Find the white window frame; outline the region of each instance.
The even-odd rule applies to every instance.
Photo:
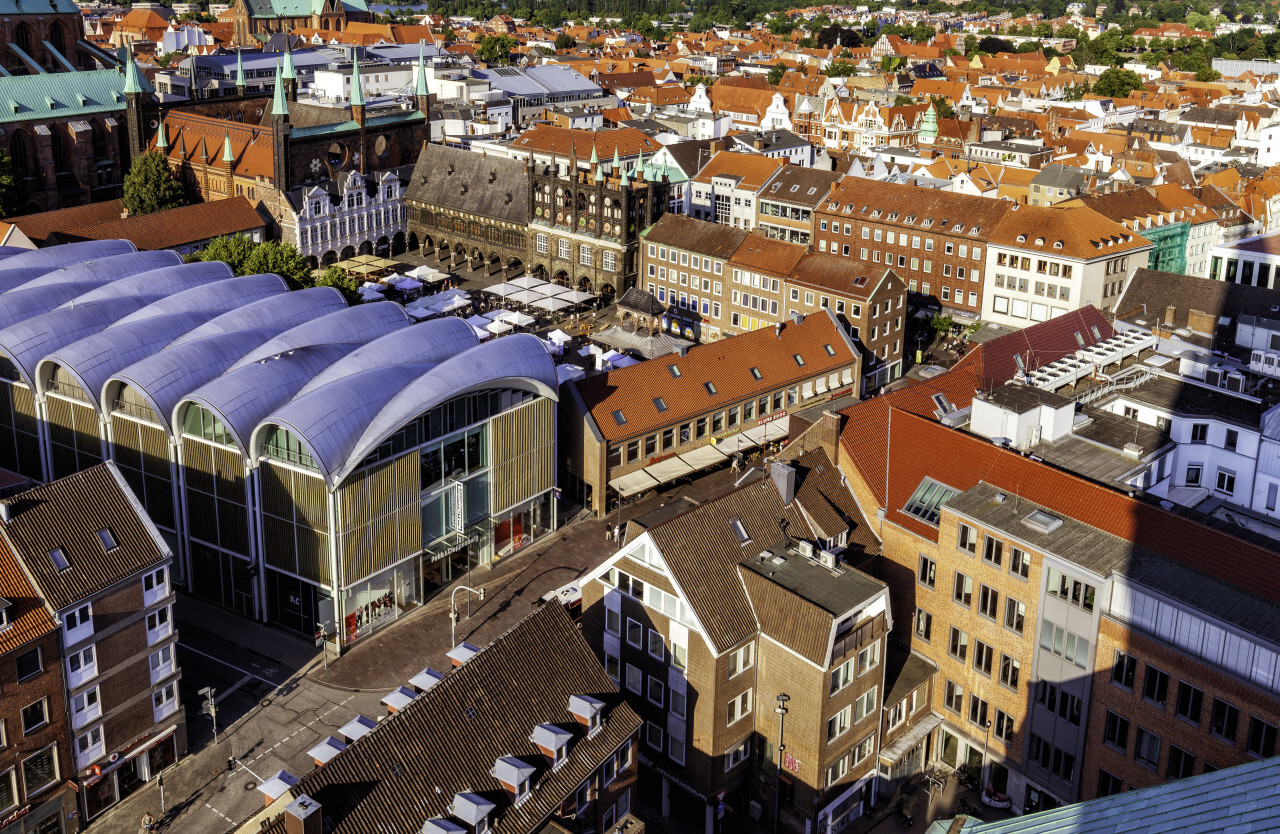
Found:
[[[71,707],[71,722],[73,730],[77,730],[100,717],[102,713],[101,694],[98,686],[94,686],[84,690],[70,699]]]

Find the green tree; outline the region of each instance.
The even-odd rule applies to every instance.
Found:
[[[1010,53],[1014,52],[1013,44],[1007,40],[993,36],[986,36],[979,40],[977,44],[978,51],[991,54],[1002,53]]]
[[[310,269],[305,258],[291,243],[280,241],[268,241],[254,246],[242,265],[240,274],[246,275],[272,273],[279,275],[297,286],[310,284]]]
[[[505,35],[499,36],[487,36],[481,39],[477,47],[476,54],[477,59],[484,63],[494,65],[504,65],[509,63],[511,54],[520,46],[515,39]]]
[[[893,105],[894,107],[903,106],[908,106],[916,104],[915,100],[906,95],[898,94],[895,98]]]
[[[847,61],[838,60],[830,62],[822,73],[831,78],[842,78],[851,76],[855,74],[857,70],[857,66]]]
[[[124,179],[122,204],[131,214],[142,215],[186,205],[190,202],[181,183],[175,179],[164,156],[157,152],[151,151],[136,157]]]
[[[945,315],[939,312],[933,314],[930,320],[930,326],[935,338],[940,338],[949,334],[955,322],[951,316]]]
[[[554,43],[556,50],[564,50],[571,49],[577,46],[576,39],[564,32],[557,34]]]
[[[772,86],[779,84],[786,72],[787,68],[784,64],[779,63],[770,69],[767,75],[767,81]]]
[[[214,238],[202,249],[186,257],[188,261],[221,261],[226,263],[236,275],[252,274],[242,270],[253,249],[253,244],[246,235],[233,235]]]
[[[1111,98],[1126,98],[1135,90],[1143,88],[1144,84],[1142,78],[1133,71],[1112,67],[1103,72],[1093,86],[1093,93],[1100,96]]]
[[[1196,70],[1195,80],[1199,82],[1211,82],[1220,80],[1222,76],[1221,72],[1208,67]]]
[[[0,151],[0,217],[11,217],[19,214],[25,201],[25,188],[15,172],[12,159],[7,152]]]
[[[340,292],[350,305],[360,300],[359,290],[362,282],[356,277],[350,275],[337,266],[330,266],[323,274],[314,280],[314,285],[333,287]]]
[[[950,119],[954,118],[954,113],[952,105],[945,97],[939,96],[934,96],[931,100],[935,110],[936,115],[938,119]]]

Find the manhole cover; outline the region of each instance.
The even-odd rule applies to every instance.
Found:
[[[257,782],[250,781],[245,784],[244,788],[245,792],[253,790],[257,787]]]

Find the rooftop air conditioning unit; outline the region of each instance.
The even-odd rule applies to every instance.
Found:
[[[832,552],[824,549],[820,551],[819,557],[819,561],[822,567],[832,570],[836,570],[837,560],[837,556]]]
[[[806,558],[813,560],[815,557],[815,546],[810,542],[802,541],[798,543],[799,553]]]

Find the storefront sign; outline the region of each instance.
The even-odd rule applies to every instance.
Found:
[[[454,492],[451,519],[452,529],[456,531],[461,531],[465,526],[464,497],[464,489],[462,483],[456,482],[453,487]]]
[[[452,555],[463,549],[479,542],[479,534],[473,534],[464,541],[463,541],[432,555],[431,563],[435,563]]]
[[[33,806],[29,804],[15,811],[0,822],[0,828],[5,827],[27,815],[31,811]]]
[[[654,456],[647,459],[647,465],[651,465],[677,456],[675,452],[671,452],[663,455]]]
[[[125,755],[146,741],[151,737],[151,733],[146,733],[141,736],[122,748],[121,749],[118,754],[112,754],[111,761],[115,761],[118,755]]]
[[[789,753],[784,752],[782,758],[782,764],[784,768],[794,773],[798,773],[800,766],[800,760],[797,759]]]
[[[757,419],[756,424],[757,426],[766,424],[783,418],[788,416],[788,412],[780,410],[764,416]]]
[[[852,386],[829,392],[827,399],[832,400],[852,393]]]

